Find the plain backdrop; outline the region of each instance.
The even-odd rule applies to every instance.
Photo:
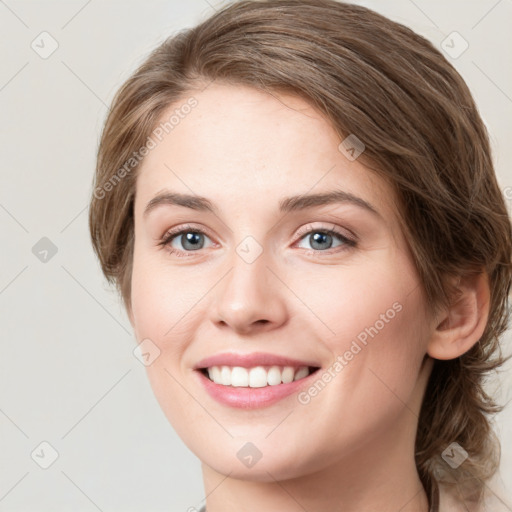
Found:
[[[99,134],[110,102],[116,90],[144,58],[164,38],[209,16],[220,4],[211,0],[120,1],[108,0],[39,1],[7,0],[0,2],[0,30],[2,42],[2,64],[0,68],[1,154],[0,222],[2,241],[0,268],[1,347],[0,364],[0,511],[182,511],[201,505],[204,495],[199,462],[170,427],[150,389],[144,367],[132,353],[136,343],[121,303],[102,277],[88,238],[87,213]],[[491,134],[498,179],[510,206],[512,199],[512,70],[510,64],[512,0],[395,0],[356,1],[414,29],[442,49],[443,41],[451,41],[447,56],[468,83]],[[512,414],[510,406],[496,417],[496,428],[502,441],[502,479],[508,490],[512,488]],[[512,399],[510,363],[498,382],[492,383],[502,402]],[[508,354],[510,335],[503,342]]]

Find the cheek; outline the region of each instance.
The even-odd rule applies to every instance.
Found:
[[[421,307],[421,303],[415,293],[406,292],[407,287],[399,282],[385,282],[381,280],[377,286],[368,287],[360,282],[349,288],[350,282],[344,282],[337,297],[335,293],[329,295],[329,305],[326,311],[326,320],[334,332],[331,341],[339,353],[350,349],[354,341],[358,342],[361,347],[370,348],[377,352],[383,350],[382,357],[404,349],[404,340],[409,338],[412,325],[418,322],[418,314]]]
[[[204,280],[191,281],[188,274],[184,272],[171,271],[163,266],[159,258],[140,256],[136,252],[134,256],[131,295],[135,332],[138,340],[145,338],[151,338],[163,352],[169,346],[178,347],[189,329],[190,323],[195,316],[194,307],[205,292]]]
[[[423,299],[418,288],[394,286],[389,283],[383,283],[371,293],[354,293],[351,300],[343,299],[343,307],[337,317],[333,315],[330,320],[336,334],[326,341],[336,363],[331,368],[332,380],[321,393],[323,397],[316,398],[317,413],[312,414],[312,418],[321,418],[320,409],[330,410],[330,424],[344,424],[343,432],[336,434],[353,446],[373,438],[396,421],[415,391],[427,334],[423,317]],[[319,423],[314,428],[321,428],[321,419],[314,419]]]
[[[366,422],[368,430],[378,429],[381,421],[391,420],[410,398],[416,384],[419,370],[426,346],[427,326],[424,311],[424,298],[412,267],[405,261],[395,259],[393,263],[379,265],[360,272],[347,272],[329,283],[329,292],[322,297],[310,293],[308,302],[329,329],[330,334],[321,340],[332,356],[331,377],[320,397],[310,400],[330,409],[334,421],[341,421],[347,427],[352,424],[354,431]]]
[[[325,267],[314,273],[298,275],[292,272],[287,275],[287,283],[297,296],[307,298],[304,302],[307,307],[302,315],[317,334],[317,338],[328,346],[333,355],[342,354],[351,348],[352,343],[355,339],[363,347],[373,346],[377,351],[385,345],[384,359],[394,352],[403,352],[404,346],[402,340],[410,337],[411,327],[422,321],[423,304],[418,279],[411,263],[400,253],[386,248],[376,256],[358,261],[356,265],[341,266],[337,269]]]
[[[146,368],[147,376],[154,394],[167,418],[182,439],[187,439],[189,427],[201,419],[200,413],[192,397],[183,386],[184,378],[183,369],[180,364],[184,352],[191,341],[194,330],[193,326],[198,320],[198,309],[193,307],[205,292],[200,290],[195,293],[189,293],[197,284],[192,285],[188,279],[184,279],[182,274],[174,272],[172,276],[166,275],[165,268],[152,261],[145,260],[135,255],[132,276],[132,304],[135,334],[138,343],[148,339],[156,345],[158,355]]]

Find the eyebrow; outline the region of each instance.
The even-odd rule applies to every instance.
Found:
[[[287,213],[304,210],[310,208],[329,205],[339,203],[349,203],[365,209],[375,215],[381,217],[377,209],[367,201],[346,191],[339,190],[329,192],[305,195],[300,195],[283,198],[279,203],[279,211],[282,213]],[[162,205],[174,205],[184,207],[198,211],[209,212],[218,215],[218,209],[211,201],[204,197],[193,195],[165,191],[157,195],[149,201],[144,210],[144,217],[148,215],[151,211]]]

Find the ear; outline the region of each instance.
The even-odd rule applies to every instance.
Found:
[[[489,314],[490,300],[490,291],[487,272],[483,272],[461,276],[457,281],[456,290],[451,303],[437,318],[435,329],[428,344],[427,352],[432,358],[443,360],[455,359],[466,352],[479,341],[485,329]]]

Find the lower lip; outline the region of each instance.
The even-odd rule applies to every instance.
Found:
[[[200,370],[195,370],[201,382],[210,396],[222,404],[237,408],[246,409],[252,409],[266,407],[272,405],[298,391],[303,387],[310,385],[312,378],[316,376],[318,370],[312,373],[306,377],[289,383],[257,388],[226,386],[213,382],[203,374]]]

